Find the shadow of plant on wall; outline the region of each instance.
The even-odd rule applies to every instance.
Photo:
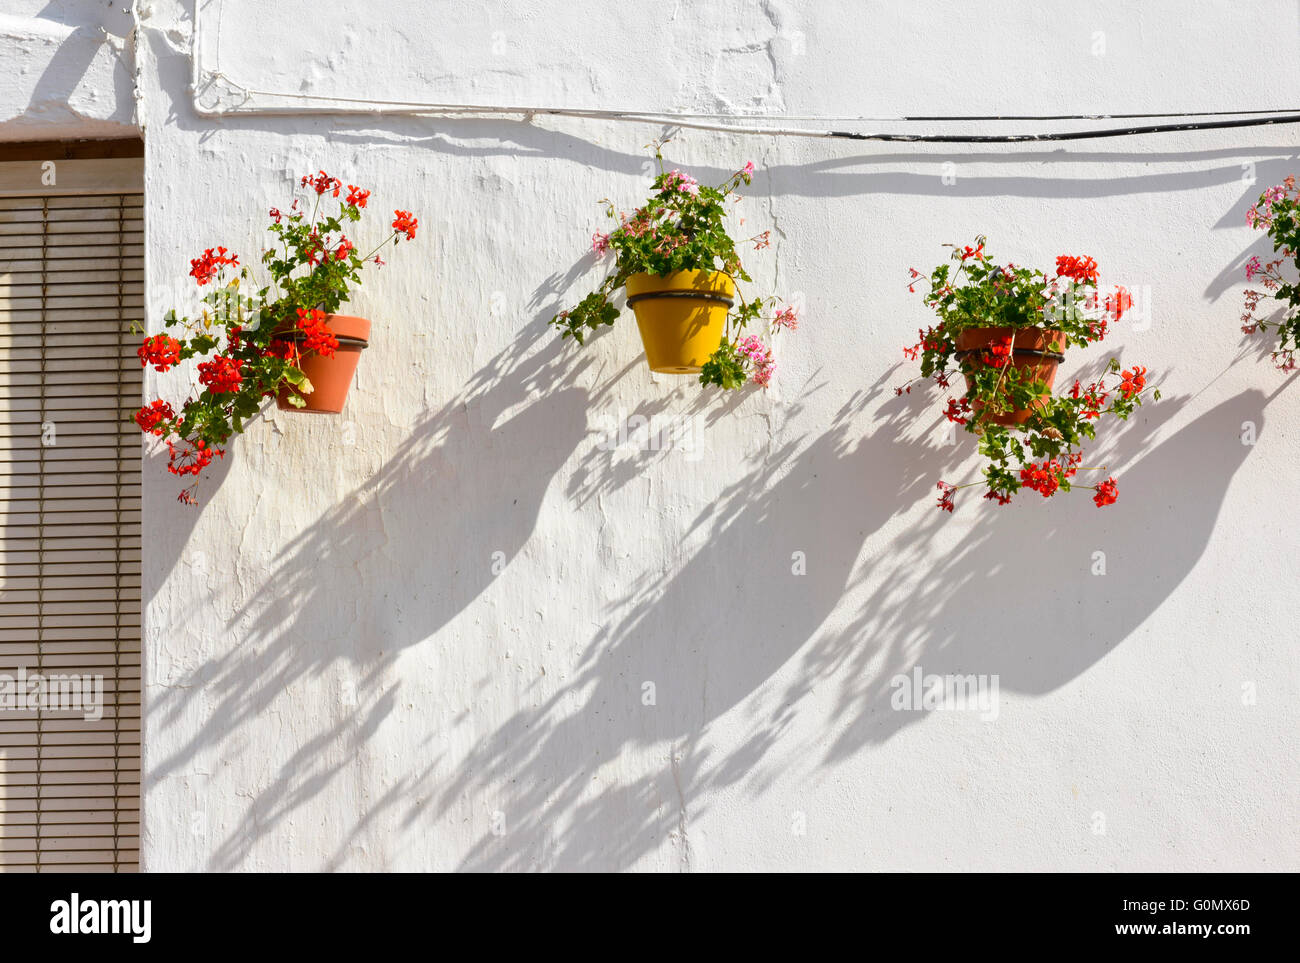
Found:
[[[403,649],[432,637],[485,590],[496,575],[483,554],[484,545],[500,551],[507,567],[529,539],[553,477],[585,435],[590,391],[578,386],[590,362],[566,356],[539,319],[487,363],[453,399],[423,417],[374,474],[282,549],[270,574],[242,604],[228,625],[227,639],[244,638],[243,644],[226,646],[178,682],[157,688],[150,702],[148,725],[162,728],[198,710],[211,722],[168,757],[150,759],[148,778],[153,784],[193,765],[195,759],[219,746],[222,754],[241,752],[245,725],[264,725],[279,716],[274,701],[297,683],[344,663],[355,686],[339,694],[342,704],[355,707],[340,724],[302,737],[291,758],[253,794],[241,823],[211,855],[210,869],[236,868],[258,840],[347,768],[364,764],[369,736],[393,708],[399,682],[392,669]],[[358,593],[358,584],[379,587]]]
[[[454,782],[438,788],[438,811],[444,815],[464,796],[496,800],[508,831],[482,837],[460,864],[472,870],[625,868],[668,843],[683,869],[695,858],[688,824],[729,787],[760,791],[778,771],[769,754],[815,686],[838,690],[836,737],[806,747],[795,768],[834,764],[924,717],[891,709],[892,679],[920,665],[928,673],[993,673],[1007,690],[1039,696],[1075,678],[1132,634],[1191,571],[1207,545],[1231,479],[1252,449],[1242,441],[1243,422],[1263,431],[1264,394],[1251,391],[1229,400],[1157,444],[1155,434],[1181,407],[1176,397],[1148,409],[1097,454],[1123,465],[1121,509],[1097,509],[1082,490],[1045,506],[1025,496],[1009,509],[966,504],[979,518],[950,555],[930,556],[939,528],[953,521],[933,508],[919,527],[869,555],[888,564],[864,564],[863,545],[889,518],[935,498],[934,480],[970,452],[916,443],[917,413],[906,398],[881,403],[873,442],[853,426],[881,383],[847,404],[828,431],[808,443],[777,443],[692,524],[708,534],[703,548],[670,572],[648,573],[609,608],[610,616],[564,687],[537,706],[520,711],[473,748]],[[763,719],[747,708],[752,736],[720,755],[709,744],[710,725],[754,694],[766,690],[778,707]],[[646,753],[650,775],[628,779],[627,754]],[[806,548],[809,577],[794,577],[791,554]],[[919,593],[910,583],[918,569],[931,571]],[[1106,576],[1094,575],[1098,551],[1105,553]],[[1219,439],[1215,457],[1206,458],[1206,439]],[[792,658],[781,686],[770,681]],[[643,704],[649,682],[655,704]]]
[[[1002,691],[1041,696],[1076,678],[1138,630],[1196,566],[1211,539],[1231,482],[1264,429],[1265,394],[1253,389],[1223,402],[1157,444],[1151,441],[1158,427],[1177,413],[1180,399],[1166,397],[1122,435],[1116,447],[1098,452],[1102,462],[1119,454],[1121,498],[1116,506],[1098,511],[1083,492],[1051,505],[1022,504],[1015,519],[987,510],[953,551],[939,558],[932,555],[933,518],[912,537],[896,540],[888,551],[895,567],[857,607],[858,615],[843,634],[825,637],[803,654],[797,683],[785,693],[790,707],[820,683],[839,688],[836,715],[845,724],[836,737],[813,752],[820,764],[837,762],[924,719],[926,712],[895,709],[890,699],[915,669],[936,676],[997,675]],[[919,589],[904,577],[921,566],[931,571]],[[1176,644],[1176,639],[1157,639],[1154,644]]]
[[[455,780],[437,793],[442,814],[464,797],[498,799],[509,831],[502,837],[487,835],[464,857],[464,869],[520,869],[550,864],[568,869],[622,868],[672,839],[680,864],[692,864],[687,798],[737,782],[781,733],[773,728],[727,759],[713,759],[702,742],[710,724],[762,687],[819,630],[854,577],[863,543],[898,507],[901,499],[863,494],[897,482],[888,461],[863,440],[854,419],[879,385],[859,393],[842,408],[829,429],[811,440],[775,441],[694,520],[682,541],[703,534],[702,547],[677,567],[644,574],[610,605],[607,623],[593,638],[563,686],[539,705],[521,710],[473,748]],[[650,753],[652,775],[629,780],[619,758],[626,753]],[[816,570],[813,578],[799,572],[803,555]],[[794,402],[789,418],[797,419],[801,405]]]

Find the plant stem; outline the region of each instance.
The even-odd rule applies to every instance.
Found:
[[[378,245],[368,254],[362,260],[363,262],[368,261],[380,250],[396,237],[398,232],[395,230],[385,240]]]

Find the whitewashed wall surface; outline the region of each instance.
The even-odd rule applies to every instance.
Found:
[[[343,416],[317,418],[268,410],[239,438],[188,509],[155,454],[144,456],[144,867],[151,870],[1298,869],[1295,587],[1300,580],[1294,477],[1300,458],[1300,393],[1238,329],[1245,260],[1268,247],[1244,216],[1260,190],[1300,170],[1298,124],[1021,145],[870,143],[683,129],[666,147],[667,160],[708,183],[752,160],[758,171],[738,212],[774,240],[747,258],[757,282],[803,304],[801,330],[779,341],[774,385],[729,395],[647,369],[630,316],[582,350],[559,343],[545,322],[600,276],[589,238],[604,222],[601,197],[629,209],[645,197],[657,124],[557,115],[408,116],[373,101],[805,117],[1236,111],[1300,106],[1300,10],[1294,2],[1125,2],[1008,4],[724,0],[629,4],[551,0],[313,5],[277,0],[144,0],[120,2],[2,0],[0,14],[0,138],[145,137],[149,328],[178,297],[194,299],[188,259],[219,243],[257,260],[267,208],[285,205],[300,174],[321,169],[371,189],[374,209],[413,209],[421,233],[363,286],[350,307],[376,324]],[[1048,267],[1060,253],[1093,255],[1105,280],[1129,286],[1143,309],[1117,327],[1104,349],[1148,368],[1164,394],[1094,449],[1120,484],[1119,503],[1099,511],[1082,491],[1047,501],[1028,493],[1001,510],[973,496],[938,512],[935,481],[970,479],[979,469],[970,435],[949,446],[934,396],[893,392],[911,373],[900,352],[931,319],[906,279],[982,233],[995,257]],[[898,676],[983,676],[998,698],[985,712],[897,708]],[[819,126],[931,133],[1063,130],[1088,122],[824,123]],[[652,444],[642,424],[694,427],[696,444]],[[149,376],[147,393],[182,394],[188,371]],[[373,113],[319,114],[323,98],[346,98]],[[1096,365],[1101,350],[1070,353],[1062,378]]]

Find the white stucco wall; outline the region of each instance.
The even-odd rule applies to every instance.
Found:
[[[630,316],[584,351],[561,346],[544,323],[597,276],[586,246],[607,195],[626,208],[643,198],[650,126],[597,120],[196,115],[190,96],[190,0],[144,0],[138,74],[146,148],[151,326],[201,249],[223,243],[254,261],[266,208],[284,205],[296,176],[319,167],[371,188],[374,209],[413,208],[422,230],[352,302],[376,327],[343,417],[315,419],[270,411],[235,443],[195,512],[174,503],[175,483],[156,460],[145,465],[146,869],[1296,869],[1296,664],[1291,595],[1300,573],[1288,484],[1300,456],[1300,396],[1238,332],[1243,261],[1266,247],[1243,219],[1259,190],[1298,170],[1295,126],[1022,146],[867,144],[683,131],[667,157],[707,182],[751,160],[759,167],[743,216],[775,229],[773,247],[749,259],[755,278],[805,305],[802,330],[779,343],[777,386],[726,398],[646,369]],[[203,5],[203,63],[252,90],[376,99],[833,115],[1173,111],[1286,107],[1300,101],[1297,6],[1279,0],[1244,18],[1235,4],[1107,3],[1019,12],[952,2],[608,5],[534,1],[489,17],[476,4],[403,2],[330,11],[230,0]],[[1147,319],[1120,325],[1106,347],[1153,371],[1166,397],[1095,448],[1120,482],[1119,504],[1099,511],[1085,494],[994,509],[970,495],[951,517],[934,508],[934,482],[975,475],[972,441],[946,448],[936,404],[891,390],[908,376],[899,350],[929,318],[905,278],[982,232],[996,257],[1047,266],[1059,252],[1096,256],[1106,279],[1136,289]],[[0,86],[0,137],[33,137],[44,112],[88,131],[132,121],[131,62],[55,40],[48,58],[19,38],[99,15],[99,4],[5,1],[0,43],[44,79]],[[914,671],[998,676],[999,713],[894,711],[890,680]],[[602,451],[601,428],[629,416],[698,419],[700,450]],[[1063,379],[1102,357],[1072,352]],[[80,98],[71,121],[49,92]],[[1253,55],[1266,34],[1277,57]]]
[[[4,0],[0,5],[0,116],[0,141],[129,136],[133,131],[133,53],[130,40],[132,21],[127,4],[70,0]]]

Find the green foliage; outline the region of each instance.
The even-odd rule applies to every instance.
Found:
[[[700,384],[713,385],[729,390],[741,387],[749,379],[744,360],[731,342],[724,340],[720,347],[701,368]]]
[[[610,302],[608,292],[603,284],[602,289],[589,294],[571,311],[560,312],[550,323],[562,329],[564,337],[571,337],[580,345],[585,343],[585,335],[588,330],[594,330],[600,327],[613,325],[619,315],[619,311]]]

